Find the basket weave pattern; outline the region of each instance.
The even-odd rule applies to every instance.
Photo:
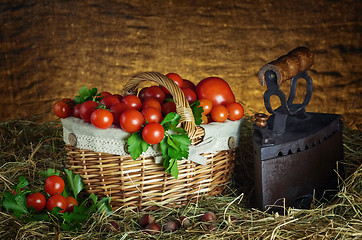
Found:
[[[201,165],[188,160],[178,161],[179,174],[177,179],[166,172],[163,166],[155,163],[155,159],[151,156],[141,156],[137,160],[133,160],[130,155],[122,156],[75,148],[77,146],[66,145],[67,157],[69,165],[69,169],[81,176],[87,191],[95,194],[99,197],[111,196],[111,204],[113,209],[121,207],[124,209],[152,209],[162,206],[177,206],[185,204],[205,194],[209,196],[220,194],[224,189],[226,184],[229,183],[234,166],[234,162],[236,157],[236,148],[234,147],[228,150],[219,151],[215,154],[209,153],[203,153],[207,160],[207,165]],[[194,118],[188,103],[184,95],[178,86],[171,80],[161,74],[153,72],[139,74],[131,79],[124,87],[124,93],[137,93],[139,83],[143,81],[153,81],[167,88],[172,95],[176,103],[177,111],[181,116],[180,125],[185,129],[189,136],[193,145],[202,141],[204,133],[203,128],[195,125]]]
[[[70,168],[75,173],[81,176],[88,192],[93,193],[100,197],[111,196],[111,202],[112,208],[122,207],[131,209],[136,208],[141,209],[153,209],[157,206],[168,206],[184,204],[199,197],[204,194],[209,196],[220,194],[224,189],[225,185],[229,182],[233,170],[236,153],[235,148],[231,150],[220,151],[216,154],[204,154],[207,159],[206,167],[188,160],[178,161],[179,175],[177,180],[167,173],[162,165],[155,164],[153,157],[141,157],[135,161],[129,156],[121,156],[110,154],[96,152],[88,150],[80,150],[72,146],[68,145],[66,147]]]

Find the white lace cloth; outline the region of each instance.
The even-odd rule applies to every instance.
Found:
[[[113,125],[107,129],[98,129],[91,124],[87,123],[80,119],[72,117],[62,119],[63,131],[63,138],[66,144],[70,144],[73,145],[79,149],[91,150],[97,152],[101,152],[118,155],[130,155],[125,150],[127,143],[127,139],[130,135],[130,134]],[[218,152],[218,151],[227,150],[238,146],[242,119],[238,121],[227,121],[223,123],[214,122],[204,125],[200,125],[204,128],[205,132],[204,140],[195,146],[190,145],[189,152],[189,160],[206,166],[206,158],[200,154],[209,153],[214,154]],[[160,163],[162,159],[162,154],[157,143],[157,145],[152,145],[146,150],[148,151],[142,153],[142,156],[151,156],[155,158],[156,163]],[[233,140],[233,144],[229,144],[230,140]]]

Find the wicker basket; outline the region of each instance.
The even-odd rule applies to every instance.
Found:
[[[162,206],[180,206],[198,198],[202,195],[216,195],[221,193],[230,180],[236,156],[236,144],[230,138],[228,150],[223,150],[216,153],[202,153],[207,160],[207,165],[202,165],[189,160],[178,161],[179,176],[177,180],[166,172],[162,164],[156,164],[153,156],[142,156],[135,161],[128,155],[123,156],[83,149],[78,149],[75,142],[66,145],[69,168],[75,173],[81,176],[88,192],[96,194],[98,197],[111,196],[111,203],[113,210],[118,208],[127,209],[153,209]],[[125,85],[123,93],[137,93],[139,83],[146,81],[152,81],[167,88],[172,95],[177,107],[177,113],[181,115],[180,125],[185,129],[189,136],[193,145],[197,146],[203,141],[204,133],[203,128],[195,125],[194,118],[188,103],[181,89],[171,80],[162,74],[154,72],[148,72],[136,75]]]

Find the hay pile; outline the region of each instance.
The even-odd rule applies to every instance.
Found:
[[[0,239],[188,239],[336,239],[362,239],[362,166],[361,162],[362,148],[362,131],[345,128],[344,132],[345,168],[347,178],[341,184],[339,193],[330,203],[316,204],[310,210],[286,209],[286,215],[271,214],[248,207],[253,200],[252,187],[252,153],[251,142],[252,126],[251,121],[247,119],[244,125],[240,147],[243,153],[239,166],[243,173],[242,177],[236,178],[224,195],[210,198],[202,197],[195,203],[191,203],[187,206],[174,209],[162,208],[148,213],[153,214],[156,218],[158,223],[163,224],[169,219],[184,215],[192,219],[193,224],[186,229],[182,229],[172,233],[162,233],[157,235],[149,236],[142,233],[137,221],[144,213],[117,211],[112,215],[108,216],[94,214],[79,232],[65,232],[51,222],[34,222],[24,223],[1,208],[0,215]],[[30,182],[30,189],[37,190],[43,183],[39,178],[38,171],[50,168],[62,169],[67,167],[61,127],[58,122],[37,123],[29,121],[8,121],[0,124],[0,188],[1,196],[5,189],[9,189],[18,179],[23,174]],[[204,224],[200,223],[200,215],[209,210],[216,213],[218,222],[215,229],[211,230]],[[118,231],[109,226],[111,222],[117,223],[119,227]]]

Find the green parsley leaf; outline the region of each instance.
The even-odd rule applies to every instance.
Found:
[[[202,118],[201,120],[202,114],[204,111],[202,107],[200,105],[200,101],[198,100],[196,100],[194,101],[190,104],[190,107],[193,113],[195,119],[195,123],[196,125],[200,125],[202,122]]]
[[[69,185],[74,197],[78,200],[77,196],[84,188],[84,186],[81,178],[79,174],[73,174],[73,172],[71,170],[65,169],[64,170],[67,176],[67,179],[66,184],[68,184]]]
[[[50,176],[55,175],[59,176],[60,175],[60,171],[58,170],[53,169],[49,168],[45,171],[41,171],[40,170],[39,175],[44,177],[47,178]]]
[[[136,133],[132,133],[132,135],[128,138],[127,142],[128,146],[128,151],[133,159],[136,160],[142,153],[143,152],[147,151],[148,148],[150,144],[144,141],[140,134],[140,132],[134,132]]]
[[[86,101],[92,101],[90,100],[96,101],[100,101],[102,98],[100,93],[97,94],[97,88],[93,88],[88,90],[86,86],[84,86],[80,89],[79,94],[80,95],[75,96],[75,99],[73,100],[76,104],[85,102]]]
[[[8,211],[10,211],[14,212],[14,215],[21,219],[23,218],[22,214],[29,214],[29,212],[26,203],[26,199],[25,194],[21,192],[15,195],[14,196],[12,192],[6,190],[4,193],[3,203],[3,207]]]
[[[162,120],[161,125],[163,126],[167,123],[168,123],[172,124],[176,126],[181,118],[182,117],[178,114],[174,112],[170,112],[170,113],[166,115],[164,119]],[[165,129],[166,132],[169,129]]]
[[[14,190],[18,193],[19,193],[22,191],[20,190],[28,186],[29,184],[29,183],[24,176],[20,176],[17,184],[15,184],[12,188],[12,190]]]

